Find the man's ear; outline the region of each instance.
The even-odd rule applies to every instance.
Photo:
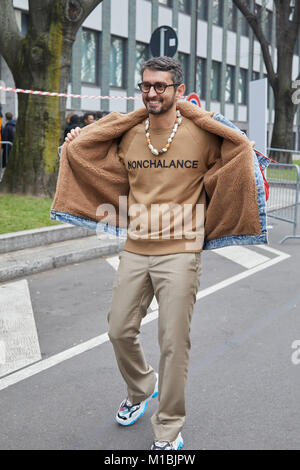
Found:
[[[181,99],[184,94],[186,90],[186,86],[184,84],[180,84],[177,88],[176,93],[176,98],[177,100]]]

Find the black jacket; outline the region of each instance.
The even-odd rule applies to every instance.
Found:
[[[16,126],[16,122],[15,120],[11,120],[6,123],[6,125],[2,128],[1,135],[1,140],[4,141],[13,143],[15,132]],[[11,147],[12,146],[8,145],[3,144],[2,166],[3,168],[6,166],[9,153],[10,153]]]
[[[16,121],[14,120],[12,120],[7,122],[2,131],[2,141],[6,141],[13,142],[16,126]]]

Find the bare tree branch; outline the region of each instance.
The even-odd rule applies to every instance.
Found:
[[[85,11],[87,15],[87,16],[95,9],[98,4],[102,3],[102,0],[85,0],[85,1],[81,3],[84,3],[85,7]]]
[[[48,26],[47,26],[52,15],[56,15],[61,18],[63,14],[64,19],[63,24],[64,30],[67,34],[72,32],[72,36],[74,35],[87,17],[102,0],[29,0],[29,12],[32,24],[36,31],[44,33],[48,30]]]
[[[65,0],[62,2],[64,6],[66,19],[74,24],[78,22],[82,23],[87,17],[103,0]]]
[[[68,26],[72,25],[72,33],[76,34],[79,28],[92,11],[104,0],[64,0],[60,2],[65,12],[65,25],[69,30]]]
[[[0,9],[1,13],[0,18],[0,53],[4,58],[12,72],[15,68],[17,55],[22,41],[22,37],[19,29],[17,23],[15,13],[13,6],[13,0],[0,0]]]
[[[255,35],[261,46],[265,64],[267,71],[269,80],[272,87],[274,88],[276,80],[276,76],[272,60],[269,49],[269,43],[263,31],[261,24],[258,20],[258,16],[251,11],[245,0],[233,0],[234,3],[244,16],[251,27]]]

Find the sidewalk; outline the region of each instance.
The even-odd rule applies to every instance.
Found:
[[[5,282],[35,273],[74,263],[112,254],[118,253],[124,244],[123,240],[120,241],[116,238],[108,238],[105,233],[99,236],[95,232],[88,229],[84,229],[67,224],[62,225],[0,235],[0,283]]]

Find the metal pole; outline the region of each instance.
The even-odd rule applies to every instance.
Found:
[[[300,181],[300,172],[298,166],[296,168],[297,176],[296,195],[295,214],[294,232],[293,235],[296,236],[298,219],[298,211],[299,199]]]
[[[196,16],[195,35],[195,64],[194,83],[194,92],[197,93],[197,48],[198,30],[198,24],[199,4],[199,0],[196,0]]]

